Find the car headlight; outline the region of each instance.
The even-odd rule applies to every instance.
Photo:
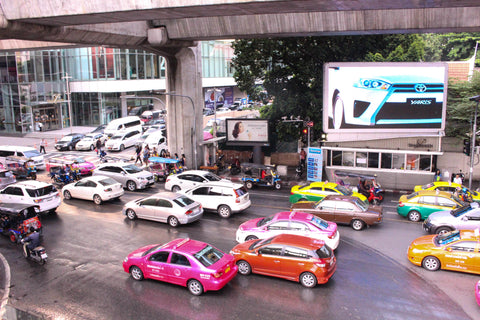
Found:
[[[382,90],[388,90],[391,86],[391,84],[382,80],[365,78],[364,79],[360,79],[358,84],[357,86],[361,88],[373,89]]]

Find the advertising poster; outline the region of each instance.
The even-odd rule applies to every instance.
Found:
[[[401,130],[406,131],[417,130],[437,132],[444,129],[446,110],[446,95],[447,89],[448,67],[447,63],[390,63],[329,63],[325,65],[324,75],[325,79],[324,96],[324,132],[330,132],[395,131]]]
[[[226,121],[227,139],[227,143],[238,143],[247,145],[252,144],[257,144],[268,145],[269,142],[268,137],[268,120],[253,119],[239,118],[227,118]]]
[[[306,164],[307,162],[307,180],[310,181],[322,181],[323,158],[322,148],[316,148],[310,147],[311,148],[308,148]]]

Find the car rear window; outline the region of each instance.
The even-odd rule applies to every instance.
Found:
[[[207,245],[207,246],[195,254],[194,255],[195,258],[201,263],[205,266],[208,267],[210,266],[219,260],[223,257],[224,253],[217,249],[209,245]]]
[[[220,177],[214,174],[210,173],[209,173],[204,176],[204,177],[210,181],[220,181],[221,179]]]
[[[240,197],[248,193],[247,189],[243,186],[235,190],[236,194]]]
[[[107,179],[103,179],[99,181],[100,184],[104,186],[108,186],[114,184],[118,183],[117,182],[117,181],[111,178],[105,178]]]
[[[51,194],[57,192],[57,190],[54,185],[49,185],[44,187],[36,189],[26,189],[26,190],[30,197],[34,198],[39,197],[46,196]]]
[[[323,230],[327,229],[328,227],[328,222],[318,217],[314,216],[313,215],[310,222],[319,228]]]
[[[26,151],[23,152],[24,156],[28,158],[37,157],[37,156],[41,156],[41,155],[38,150],[33,149],[32,150]]]
[[[407,200],[409,200],[417,196],[419,194],[416,192],[413,193],[406,196]]]
[[[324,245],[315,251],[319,258],[323,259],[331,257],[333,252],[327,245]]]
[[[123,168],[127,173],[132,174],[137,173],[142,171],[143,170],[138,167],[134,165],[126,165],[128,166],[124,166]]]
[[[189,205],[195,202],[195,201],[185,196],[182,196],[178,198],[173,200],[173,201],[181,207],[184,207]]]

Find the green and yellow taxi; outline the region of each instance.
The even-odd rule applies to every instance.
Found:
[[[325,181],[326,182],[313,182],[308,185],[296,185],[291,188],[291,195],[289,199],[290,203],[295,203],[299,201],[318,201],[323,199],[328,195],[340,195],[355,196],[363,201],[368,204],[367,198],[363,195],[357,192],[355,192],[339,184]]]
[[[454,195],[448,192],[435,190],[422,190],[408,195],[402,195],[397,206],[397,213],[402,216],[406,217],[411,221],[416,222],[427,218],[431,213],[439,211],[450,210],[463,206],[467,204]]]
[[[414,192],[422,190],[436,190],[448,192],[453,193],[455,192],[457,188],[464,189],[466,189],[467,194],[469,198],[476,202],[480,202],[480,195],[478,192],[471,190],[464,186],[460,184],[446,181],[435,181],[437,182],[433,182],[423,185],[418,185],[414,187]]]

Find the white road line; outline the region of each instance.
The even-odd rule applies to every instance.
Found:
[[[8,301],[10,285],[11,278],[9,265],[7,261],[1,253],[0,255],[0,259],[2,262],[4,266],[5,272],[5,283],[4,294],[0,301],[0,319],[4,319],[4,315],[6,310],[5,307]]]

